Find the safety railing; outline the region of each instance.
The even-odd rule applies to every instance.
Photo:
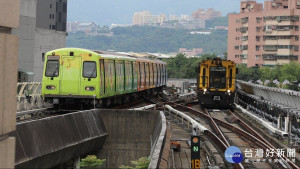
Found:
[[[152,109],[156,110],[156,104],[153,104],[149,105],[142,107],[130,109],[127,110],[147,110]]]
[[[169,105],[165,105],[164,110],[165,113],[169,113],[167,114],[173,118],[175,118],[180,121],[182,122],[180,123],[186,124],[188,129],[192,129],[196,131],[198,133],[199,130],[202,134],[203,133],[208,130],[207,128],[203,126],[198,122],[189,116],[184,113],[177,110],[173,108]]]
[[[17,103],[17,112],[20,112],[29,110],[45,108],[51,107],[53,106],[49,104],[44,102],[42,98],[42,82],[25,82],[21,83],[18,83],[17,86],[17,99],[16,97]]]

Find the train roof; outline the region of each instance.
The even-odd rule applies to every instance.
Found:
[[[124,59],[134,61],[136,60],[136,58],[125,56],[119,55],[105,54],[99,54],[100,57],[110,59]]]
[[[48,52],[46,53],[55,53],[57,52],[62,53],[69,52],[73,52],[78,53],[76,52],[85,53],[92,53],[98,55],[99,55],[99,57],[110,59],[123,59],[133,61],[142,61],[161,64],[166,64],[165,62],[158,60],[155,59],[155,60],[150,59],[141,57],[137,57],[132,55],[129,53],[123,52],[119,52],[105,51],[93,50],[78,48],[58,48],[60,49],[55,49]]]

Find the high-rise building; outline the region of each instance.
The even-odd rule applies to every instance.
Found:
[[[65,47],[66,33],[66,24],[67,16],[66,18],[67,8],[67,0],[20,0],[20,7],[19,16],[20,24],[18,28],[12,30],[12,34],[16,35],[19,39],[18,58],[18,66],[19,72],[25,73],[27,77],[23,81],[41,81],[42,79],[43,70],[45,57],[45,53],[53,49]]]
[[[11,34],[13,28],[17,28],[19,25],[19,16],[20,0],[2,0],[0,3],[0,80],[0,144],[0,168],[14,168],[15,164],[15,148],[16,140],[14,135],[16,128],[16,98],[17,80],[18,40],[17,36]]]
[[[144,11],[140,12],[135,12],[133,18],[133,22],[132,20],[133,25],[159,25],[165,22],[166,20],[166,16],[164,15],[153,15],[149,12],[151,11]]]
[[[207,9],[207,11],[203,10],[205,9],[199,9],[196,11],[192,13],[192,18],[195,19],[207,20],[217,17],[221,17],[221,12],[219,11],[215,11],[214,9],[211,8]]]
[[[299,29],[300,23],[299,19],[300,13],[300,0],[274,0],[272,1],[265,1],[264,5],[255,1],[241,1],[239,14],[230,14],[228,24],[228,59],[232,60],[238,63],[242,63],[247,64],[248,67],[257,66],[272,66],[272,65],[288,63],[292,61],[296,61],[300,62],[299,54],[299,33],[300,33]]]

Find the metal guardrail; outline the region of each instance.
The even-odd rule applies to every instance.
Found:
[[[28,110],[32,110],[37,109],[37,110],[43,108],[48,108],[52,106],[51,104],[45,103],[44,102],[42,98],[42,82],[25,82],[21,83],[17,83],[17,99],[16,97],[17,103],[17,111],[20,112],[28,112]]]
[[[17,83],[17,101],[21,101],[21,98],[25,98],[26,97],[25,92],[28,91],[29,96],[34,97],[36,97],[41,96],[42,86],[42,82],[24,82],[22,83]]]
[[[239,109],[245,114],[253,118],[258,122],[264,126],[268,129],[273,133],[277,134],[283,137],[287,137],[288,135],[288,133],[280,130],[274,127],[269,123],[271,122],[267,122],[262,119],[263,118],[258,117],[253,114],[249,112],[245,109],[243,108],[239,105],[235,104],[238,109]]]
[[[127,110],[145,110],[152,109],[156,110],[156,104],[153,104],[149,105],[142,107],[130,109]]]
[[[203,133],[208,130],[207,128],[203,126],[198,122],[189,116],[184,113],[177,110],[173,108],[169,105],[165,105],[164,110],[165,108],[164,112],[168,112],[168,115],[179,120],[181,120],[181,122],[186,124],[188,128],[188,129],[192,129],[195,130],[196,128],[196,132],[201,131],[199,132]],[[167,109],[168,111],[165,110]]]

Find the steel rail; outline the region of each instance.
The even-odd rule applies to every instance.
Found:
[[[273,149],[277,149],[269,142],[257,132],[252,128],[233,113],[232,111],[228,110],[229,113],[234,116],[241,125],[243,127],[250,133],[254,136],[258,138],[263,141],[263,142],[269,146],[269,148]],[[290,163],[288,164],[292,166],[290,167],[296,168],[300,168],[293,163],[284,156],[283,158],[285,159],[284,161],[288,163]],[[281,158],[282,160],[282,157]]]
[[[220,129],[219,127],[213,119],[211,115],[207,110],[208,109],[204,109],[207,114],[208,115],[212,125],[215,130],[216,130],[217,134],[224,142],[228,147],[230,146],[229,142],[228,142],[223,133]]]
[[[223,121],[216,118],[213,118],[218,124],[230,130],[234,131],[244,137],[251,141],[259,147],[263,148],[264,150],[269,149],[273,149],[273,148],[261,140],[257,138],[253,135],[232,125],[228,123]],[[209,120],[209,115],[207,115],[199,111],[192,108],[191,108],[177,104],[175,105],[183,109],[192,111],[195,113],[196,113],[204,118]],[[285,166],[282,167],[286,167],[295,169],[299,169],[299,168],[296,164],[289,160],[289,161],[284,160],[283,158],[278,156],[274,156],[274,158],[276,157],[280,158],[284,162]],[[279,164],[283,165],[282,163]]]
[[[169,105],[166,105],[165,108],[169,110],[169,115],[172,115],[176,117],[176,118],[180,116],[180,117],[182,120],[184,119],[189,123],[187,124],[189,127],[190,123],[193,127],[193,129],[197,129],[202,133],[208,137],[212,140],[213,140],[215,144],[219,147],[222,152],[225,153],[226,149],[230,146],[228,143],[228,145],[221,139],[216,135],[212,132],[207,129],[207,128],[203,126],[193,118],[186,114],[175,109]],[[234,164],[233,164],[235,168],[240,169],[244,169],[243,165],[240,163],[236,163]]]

